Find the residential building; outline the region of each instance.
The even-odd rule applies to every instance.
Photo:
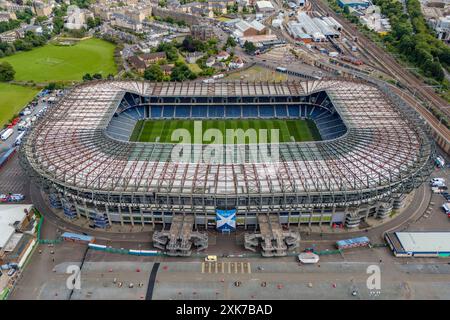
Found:
[[[219,52],[216,56],[216,61],[222,61],[227,60],[230,56],[230,54],[229,53],[225,51],[223,51]]]
[[[215,57],[212,56],[210,57],[206,60],[205,65],[208,67],[212,67],[215,63],[216,61]]]
[[[236,56],[235,56],[229,64],[229,68],[234,69],[238,69],[243,67],[244,66],[244,62],[243,61],[240,57]]]
[[[148,68],[148,65],[155,63],[161,60],[167,59],[166,53],[164,52],[156,52],[152,53],[146,53],[139,56],[139,57],[146,65]]]
[[[372,30],[381,34],[384,34],[391,30],[391,27],[388,19],[381,14],[381,10],[379,6],[372,5],[365,10],[364,15],[359,17],[361,23],[371,30]]]
[[[215,35],[213,27],[209,25],[192,25],[191,30],[191,34],[194,39],[205,41],[210,39],[214,37]]]
[[[438,39],[448,42],[450,41],[450,15],[449,15],[445,17],[440,17],[437,22],[435,28],[435,30],[437,34]]]
[[[171,65],[163,65],[161,66],[161,70],[162,70],[164,75],[169,76],[167,75],[171,75],[173,67],[175,66],[173,65],[169,64]]]
[[[87,26],[86,22],[89,17],[94,18],[93,13],[86,9],[81,9],[78,7],[74,5],[70,5],[67,10],[67,17],[66,21],[64,25],[67,29],[72,30],[77,30],[82,28],[86,28]]]
[[[186,54],[185,58],[187,63],[191,63],[190,64],[198,62],[196,61],[205,55],[201,52],[193,52],[191,53]]]
[[[14,20],[17,19],[15,14],[14,12],[10,12],[4,11],[6,12],[0,12],[0,22],[6,22],[10,20]]]
[[[129,63],[133,69],[140,73],[143,73],[145,70],[146,69],[146,65],[144,61],[137,56],[131,56],[128,60]]]
[[[6,42],[9,43],[13,43],[13,42],[21,37],[19,32],[16,30],[11,30],[0,34],[0,41]]]
[[[52,13],[53,7],[51,3],[45,3],[41,1],[34,1],[33,3],[33,7],[35,12],[37,16],[44,16],[48,17]]]
[[[138,21],[132,20],[123,14],[119,13],[113,13],[111,19],[111,26],[115,26],[133,31],[138,32],[142,32],[142,24]]]

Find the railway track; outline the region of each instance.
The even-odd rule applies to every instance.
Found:
[[[359,47],[371,55],[371,57],[390,74],[405,86],[410,92],[418,95],[421,100],[428,101],[435,107],[445,114],[447,118],[450,117],[450,105],[430,88],[424,86],[423,82],[417,78],[402,66],[396,62],[394,58],[376,45],[372,41],[368,39],[354,26],[343,18],[335,14],[335,12],[320,0],[315,0],[314,5],[317,11],[324,13],[322,14],[333,16],[344,28],[348,33],[358,37]]]

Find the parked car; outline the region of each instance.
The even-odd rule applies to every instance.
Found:
[[[8,201],[11,202],[15,202],[22,201],[24,199],[24,195],[20,194],[11,194]]]
[[[24,199],[24,195],[22,194],[12,194],[8,195],[4,194],[0,194],[0,202],[16,202],[21,201]]]

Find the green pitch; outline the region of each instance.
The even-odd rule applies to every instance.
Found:
[[[83,40],[72,46],[60,46],[49,44],[26,52],[22,52],[0,59],[0,62],[7,61],[12,65],[16,72],[14,81],[33,81],[39,83],[43,83],[55,81],[68,81],[73,80],[78,81],[82,80],[82,76],[87,73],[99,73],[106,77],[109,74],[116,74],[116,66],[114,60],[114,52],[115,46],[108,42],[98,39],[93,39]]]
[[[198,127],[201,122],[202,137],[205,138],[204,133],[209,129],[218,129],[222,135],[225,143],[227,142],[228,129],[241,129],[245,132],[249,129],[255,129],[257,143],[265,141],[259,129],[267,129],[267,142],[274,142],[275,136],[271,136],[271,129],[278,130],[279,142],[283,143],[288,142],[317,141],[322,139],[313,121],[309,120],[290,120],[268,119],[239,119],[217,120],[205,120],[199,121],[178,119],[180,120],[141,120],[137,123],[129,141],[150,142],[171,143],[180,141],[172,141],[172,134],[175,130],[180,128],[188,130],[193,140],[196,121]],[[204,139],[202,143],[206,144],[211,142]],[[250,143],[247,137],[245,143]],[[238,143],[236,138],[233,143]]]
[[[27,104],[40,91],[37,89],[4,83],[0,83],[0,128],[5,124]]]

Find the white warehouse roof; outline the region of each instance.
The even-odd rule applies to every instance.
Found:
[[[274,8],[271,2],[269,1],[264,0],[260,1],[257,1],[256,4],[259,9],[272,9]]]
[[[0,207],[0,248],[4,248],[8,242],[15,232],[14,223],[17,221],[22,222],[26,215],[25,210],[30,211],[33,205],[16,205],[2,204]]]
[[[394,232],[406,252],[421,253],[450,252],[450,232]]]

